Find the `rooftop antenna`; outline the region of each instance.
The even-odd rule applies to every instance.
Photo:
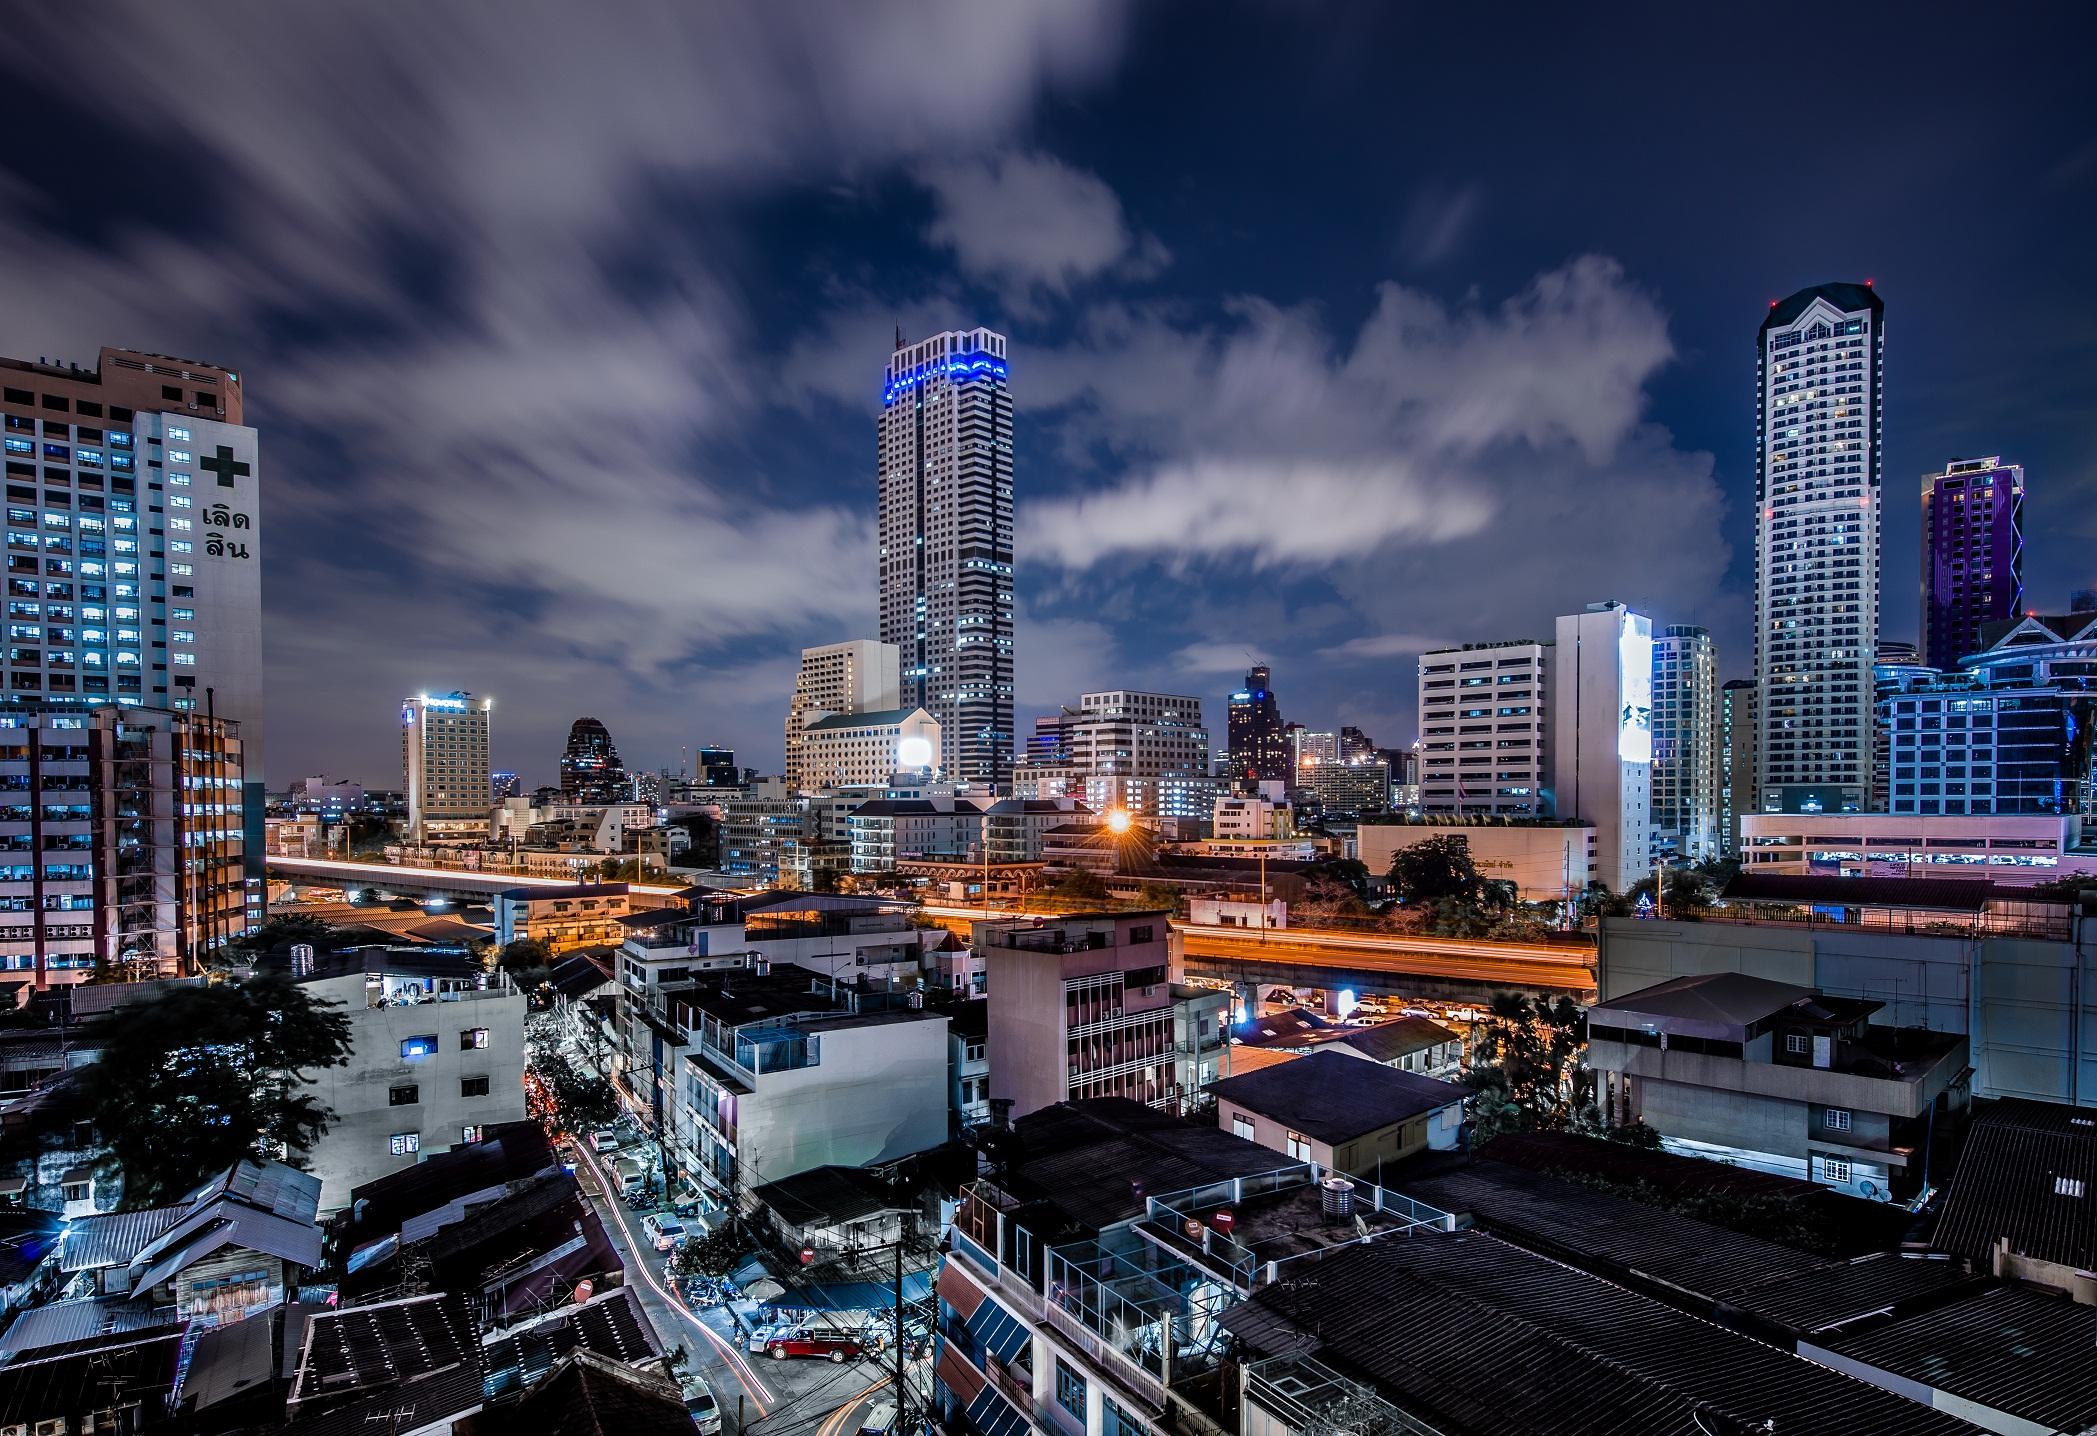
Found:
[[[896,327],[895,344],[896,351],[900,351],[904,346],[903,332],[899,322]]]

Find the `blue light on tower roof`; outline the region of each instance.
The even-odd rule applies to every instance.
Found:
[[[1008,376],[1006,363],[979,352],[974,354],[955,355],[914,367],[909,373],[885,384],[883,398],[884,406],[891,404],[902,394],[932,378],[958,376],[963,379],[978,377],[985,372],[1000,378]]]

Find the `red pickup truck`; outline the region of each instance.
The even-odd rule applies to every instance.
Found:
[[[841,1333],[812,1331],[804,1329],[767,1339],[765,1348],[770,1357],[779,1361],[792,1357],[826,1357],[835,1364],[863,1355],[865,1348],[858,1340]]]

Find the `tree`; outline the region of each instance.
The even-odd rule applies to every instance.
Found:
[[[283,951],[296,944],[311,944],[319,951],[333,951],[352,945],[355,939],[348,933],[310,915],[293,913],[272,916],[255,931],[235,939],[233,945],[252,955]]]
[[[102,1056],[78,1070],[68,1083],[103,1152],[99,1167],[122,1178],[126,1209],[166,1204],[242,1158],[282,1147],[296,1158],[325,1132],[333,1115],[309,1093],[312,1071],[346,1063],[351,1049],[349,1019],[286,978],[272,973],[245,982],[173,989],[154,1002],[122,1006],[95,1024]]]
[[[1360,901],[1368,897],[1370,890],[1370,875],[1366,866],[1357,860],[1325,856],[1306,866],[1298,875],[1315,893],[1322,886],[1339,889],[1332,895],[1335,901],[1344,896]]]
[[[1585,1041],[1585,1014],[1566,996],[1554,1002],[1503,991],[1491,999],[1488,1018],[1479,1025],[1473,1066],[1465,1073],[1465,1084],[1473,1089],[1474,1132],[1482,1142],[1499,1130],[1558,1129],[1573,1124],[1582,1097],[1575,1060]]]
[[[679,866],[689,868],[714,868],[719,861],[719,824],[710,813],[694,812],[680,815],[669,820],[669,826],[683,828],[689,836],[689,845],[679,857]]]
[[[1663,870],[1666,875],[1664,915],[1671,919],[1695,920],[1713,906],[1713,894],[1707,879],[1699,871],[1683,868],[1668,868]],[[1623,896],[1630,909],[1635,910],[1641,897],[1650,900],[1655,890],[1654,877],[1647,876],[1631,887]]]
[[[497,956],[496,965],[499,970],[514,973],[550,967],[555,959],[550,947],[543,939],[527,937],[515,939],[503,945]]]
[[[604,1077],[578,1065],[552,1039],[536,1038],[529,1043],[527,1067],[527,1104],[531,1114],[544,1124],[558,1130],[577,1133],[608,1124],[618,1116],[617,1095]]]
[[[1168,883],[1153,881],[1141,883],[1137,899],[1144,907],[1163,909],[1178,913],[1180,901],[1180,890]]]
[[[676,1249],[670,1260],[670,1268],[676,1275],[718,1278],[730,1275],[737,1267],[748,1250],[748,1245],[736,1235],[732,1222],[697,1238],[688,1240]]]
[[[2097,877],[2069,875],[2034,884],[2023,890],[2022,896],[2040,901],[2078,903],[2083,891],[2097,889]]]
[[[1387,878],[1402,903],[1432,904],[1451,899],[1473,906],[1479,906],[1485,881],[1473,862],[1465,835],[1453,833],[1429,838],[1396,850]]]
[[[1105,878],[1088,869],[1074,868],[1059,876],[1048,891],[1049,895],[1059,899],[1089,903],[1103,902],[1109,897],[1109,891]]]

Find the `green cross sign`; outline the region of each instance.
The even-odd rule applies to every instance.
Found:
[[[221,445],[216,448],[215,456],[197,461],[200,468],[216,473],[219,486],[234,487],[234,477],[250,475],[251,467],[247,462],[235,460],[232,449],[228,446]]]

